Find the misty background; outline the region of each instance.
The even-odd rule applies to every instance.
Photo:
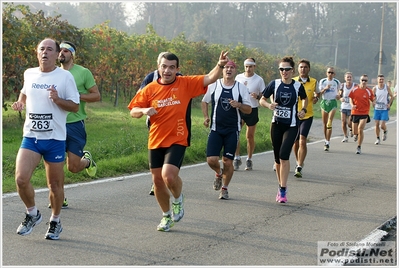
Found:
[[[350,2],[346,3],[334,2],[217,2],[175,2],[171,3],[161,2],[17,2],[28,6],[32,12],[42,10],[49,16],[61,15],[61,19],[79,28],[90,28],[105,22],[111,27],[132,35],[145,34],[149,23],[158,35],[170,39],[183,35],[187,40],[229,45],[241,44],[249,48],[256,48],[272,55],[293,55],[329,66],[333,66],[351,71],[356,78],[363,74],[367,74],[374,80],[380,72],[390,80],[397,81],[397,3],[393,2]],[[344,77],[336,77],[342,82]]]

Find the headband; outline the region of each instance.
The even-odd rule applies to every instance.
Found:
[[[74,57],[75,57],[75,49],[70,45],[66,43],[61,43],[60,46],[60,48],[65,48],[67,49],[71,52]]]
[[[255,62],[249,60],[245,60],[244,62],[244,66],[248,65],[253,66],[257,65],[256,64]]]
[[[235,69],[236,67],[236,63],[235,65],[234,61],[230,61],[232,60],[228,61],[226,65],[224,66],[228,65],[232,65]]]

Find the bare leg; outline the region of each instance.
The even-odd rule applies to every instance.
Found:
[[[41,159],[41,155],[33,151],[26,149],[21,148],[18,152],[16,160],[16,164],[15,179],[17,191],[21,199],[27,208],[35,206],[35,194],[34,189],[30,181],[32,175],[35,169],[39,163]]]

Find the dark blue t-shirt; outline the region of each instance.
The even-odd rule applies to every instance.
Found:
[[[278,103],[273,113],[272,122],[286,124],[292,126],[296,126],[300,123],[297,114],[298,95],[302,99],[307,97],[305,90],[303,86],[300,82],[294,80],[289,84],[284,84],[281,79],[277,79],[270,82],[266,87],[263,93],[264,98],[268,98],[273,95],[273,101]]]

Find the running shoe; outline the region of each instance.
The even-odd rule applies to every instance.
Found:
[[[149,195],[154,195],[154,184],[152,184],[151,189],[149,193]]]
[[[343,140],[340,142],[348,142],[348,137],[346,136],[344,136]]]
[[[374,144],[376,145],[380,144],[380,140],[381,139],[377,138]]]
[[[184,200],[184,196],[182,193],[182,201],[178,203],[176,203],[172,202],[172,218],[173,222],[177,222],[181,220],[183,218],[184,214],[184,206],[183,204]]]
[[[329,144],[325,144],[324,147],[324,151],[329,151]]]
[[[219,199],[225,199],[225,200],[229,199],[228,190],[229,189],[223,188],[222,188],[219,195]]]
[[[38,209],[36,217],[29,214],[26,214],[25,218],[22,223],[21,223],[17,229],[17,234],[22,235],[27,235],[31,233],[33,229],[37,224],[41,223],[42,219],[42,216]]]
[[[355,143],[358,139],[358,135],[354,135],[354,141]]]
[[[219,190],[221,189],[222,185],[222,179],[223,173],[223,169],[221,169],[221,174],[219,175],[220,174],[215,174],[215,177],[213,186],[214,190],[218,191]]]
[[[50,226],[49,227],[46,233],[45,238],[45,239],[54,240],[58,240],[59,238],[59,236],[63,229],[60,222],[50,221],[52,222],[46,223]]]
[[[361,154],[361,148],[359,145],[356,150],[356,154]]]
[[[68,204],[69,206],[67,199],[68,198],[64,198],[63,204],[62,205],[62,209],[64,209],[68,208]],[[48,208],[52,209],[51,208],[51,202],[48,206]]]
[[[170,215],[168,215],[163,217],[160,223],[157,227],[158,232],[159,231],[163,231],[166,232],[170,231],[170,228],[174,226],[174,222],[172,220]]]
[[[234,170],[239,170],[239,166],[243,165],[242,164],[242,162],[240,158],[236,159],[234,159],[233,162]]]
[[[301,174],[302,167],[298,166],[296,166],[294,176],[298,178],[302,178],[302,172]]]
[[[94,177],[96,175],[97,167],[96,163],[94,161],[90,152],[88,151],[84,151],[84,158],[89,160],[90,162],[90,164],[88,168],[86,168],[86,171],[89,176]]]
[[[280,198],[280,190],[278,189],[276,197],[276,202],[279,202]]]
[[[253,167],[252,160],[246,160],[246,166],[245,170],[252,170],[252,165]]]
[[[287,198],[286,196],[287,192],[286,190],[282,190],[280,187],[278,190],[278,193],[276,198],[276,202],[281,203],[285,203],[287,202]]]
[[[383,132],[383,139],[381,140],[386,141],[387,137],[388,130],[387,130]]]

